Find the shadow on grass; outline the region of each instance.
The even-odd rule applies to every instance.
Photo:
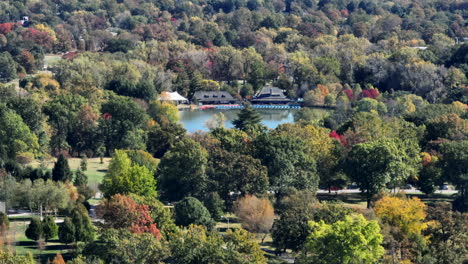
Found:
[[[30,216],[18,217],[13,216],[9,218],[9,222],[11,223],[12,222],[28,222],[32,219],[31,218]]]
[[[20,241],[16,242],[16,244],[17,246],[26,247],[34,249],[36,248],[37,244],[35,241]]]
[[[100,172],[105,173],[109,171],[106,169],[99,169],[95,171]]]

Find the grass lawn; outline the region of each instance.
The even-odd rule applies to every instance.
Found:
[[[98,190],[98,186],[101,182],[106,172],[110,162],[111,158],[103,158],[103,164],[100,163],[100,158],[89,158],[88,160],[87,171],[84,172],[88,177],[89,186],[95,190]],[[76,171],[80,166],[81,158],[70,158],[68,160],[70,167],[72,171]],[[46,167],[51,170],[54,166],[55,159],[46,162]],[[40,165],[39,161],[35,161],[28,165],[35,167],[39,167]]]
[[[48,259],[52,260],[57,253],[61,253],[65,259],[69,259],[71,255],[71,247],[63,244],[59,242],[57,238],[50,241],[43,245],[41,250],[38,246],[38,243],[29,239],[25,235],[25,231],[30,221],[30,217],[20,216],[22,217],[10,217],[10,228],[8,234],[8,240],[12,246],[13,244],[12,249],[19,254],[24,254],[31,253],[38,260],[42,263],[47,263]]]
[[[59,55],[49,54],[50,55],[45,55],[44,58],[44,65],[50,66],[57,62],[61,60],[63,58]]]

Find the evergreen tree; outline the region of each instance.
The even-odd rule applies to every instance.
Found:
[[[26,237],[32,240],[37,241],[43,236],[43,227],[41,222],[39,218],[37,217],[33,217],[25,232]]]
[[[58,234],[60,242],[67,244],[69,244],[75,241],[75,228],[71,220],[71,218],[67,217],[64,220],[63,224],[60,227],[58,231]]]
[[[235,127],[235,128],[246,131],[244,130],[255,129],[261,127],[261,117],[260,115],[251,105],[247,104],[240,112],[238,115],[237,119],[232,122]]]
[[[74,185],[77,186],[84,186],[88,184],[88,176],[80,169],[79,169],[75,172],[75,176]]]
[[[43,231],[43,235],[46,241],[51,240],[49,239],[55,238],[58,234],[58,227],[53,217],[51,216],[46,216],[43,221],[42,223]]]
[[[83,241],[85,242],[94,240],[95,232],[94,228],[90,219],[87,212],[86,208],[80,205],[73,211],[72,216],[72,222],[75,228],[75,240],[78,241]]]
[[[221,198],[217,192],[213,192],[208,195],[208,196],[204,203],[205,207],[207,208],[211,215],[213,219],[219,221],[223,215],[224,207],[224,202]]]
[[[214,224],[215,224],[209,212],[205,206],[197,199],[193,197],[186,197],[175,205],[175,217],[177,225],[188,226],[192,224],[205,226],[209,230],[213,228]]]
[[[80,167],[82,171],[86,171],[87,170],[88,160],[86,155],[83,155],[83,156],[80,162]]]
[[[57,161],[54,166],[52,173],[52,179],[55,181],[71,181],[73,177],[73,175],[71,171],[67,160],[63,154],[62,154],[58,157]]]

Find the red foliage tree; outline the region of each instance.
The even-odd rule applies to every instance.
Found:
[[[362,91],[359,96],[362,98],[367,98],[365,97],[375,99],[380,95],[378,90],[376,89],[370,88],[372,89],[367,89]]]
[[[329,137],[333,138],[341,142],[342,145],[346,145],[346,141],[344,137],[344,135],[339,135],[336,131],[332,131],[331,133],[330,131]]]
[[[24,40],[26,41],[30,41],[41,46],[46,49],[50,51],[52,49],[54,42],[53,38],[46,32],[43,32],[33,28],[28,28],[28,29],[21,32],[21,36],[22,35]]]
[[[133,233],[149,233],[153,235],[159,240],[161,237],[161,233],[154,222],[150,214],[148,206],[143,204],[139,205],[130,197],[123,195],[117,194],[108,199],[104,200],[98,208],[97,211],[98,216],[102,218],[105,222],[104,227],[111,228],[128,228]]]
[[[133,226],[130,227],[130,231],[134,233],[140,234],[141,233],[149,233],[156,237],[158,239],[162,238],[161,237],[161,233],[159,229],[157,228],[155,223],[153,223],[153,220],[149,213],[149,206],[143,204],[138,206],[136,210],[137,214],[137,218],[133,225]]]
[[[13,30],[15,23],[4,23],[0,24],[0,34],[1,34],[5,35],[9,33]]]
[[[345,94],[346,94],[346,95],[350,101],[354,100],[354,94],[352,90],[350,89],[345,89],[341,91]]]

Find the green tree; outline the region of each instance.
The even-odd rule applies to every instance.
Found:
[[[330,225],[322,221],[318,223],[311,221],[310,225],[313,230],[311,234],[309,235],[305,244],[304,249],[298,263],[339,263],[348,264],[375,263],[384,255],[384,249],[381,245],[383,237],[380,233],[380,228],[377,221],[368,221],[361,215],[355,215],[353,216],[346,216],[344,220],[336,222]]]
[[[69,166],[68,161],[65,156],[62,153],[58,158],[54,165],[54,167],[52,171],[52,179],[55,181],[61,181],[65,182],[66,181],[70,181],[73,179],[73,175],[71,171]]]
[[[192,196],[202,198],[205,193],[207,185],[206,167],[207,165],[207,152],[200,144],[189,138],[184,138],[176,143],[162,158],[158,169],[158,173],[160,185],[161,195],[167,199],[172,201],[176,201],[188,196]]]
[[[159,240],[149,233],[135,234],[125,229],[107,229],[102,232],[99,240],[86,245],[83,251],[86,256],[96,259],[96,258],[101,260],[105,263],[137,264],[154,263],[163,263],[170,255],[170,251],[167,245],[163,240]]]
[[[76,232],[75,227],[71,219],[72,218],[66,217],[65,216],[64,221],[60,226],[58,232],[58,234],[60,242],[67,244],[73,243],[75,240],[75,234]]]
[[[260,135],[254,143],[256,148],[255,157],[261,159],[263,164],[267,167],[269,180],[271,188],[275,191],[277,195],[281,195],[281,192],[286,189],[292,187],[299,189],[317,190],[319,179],[316,167],[316,163],[309,153],[307,144],[304,138],[296,137],[285,134],[275,135],[271,133],[266,135]]]
[[[17,64],[14,60],[10,53],[6,52],[2,52],[4,53],[0,53],[0,80],[4,82],[8,82],[16,78],[17,69]]]
[[[240,229],[233,231],[230,229],[224,237],[215,232],[208,232],[201,226],[190,225],[191,226],[175,234],[170,241],[170,246],[172,254],[172,258],[175,263],[185,263],[189,264],[208,263],[217,263],[221,264],[238,263],[266,264],[268,262],[258,244],[253,241],[253,236],[244,230]]]
[[[247,104],[246,104],[242,110],[238,113],[237,119],[233,120],[232,123],[235,127],[236,128],[245,131],[261,129],[263,129],[263,125],[261,125],[261,117],[257,110],[254,109],[251,105]]]
[[[27,228],[25,232],[26,237],[32,240],[37,241],[42,238],[43,238],[44,233],[43,232],[43,226],[41,220],[37,217],[33,217],[32,216],[31,221]]]
[[[434,206],[428,207],[428,214],[426,220],[429,220],[428,228],[424,230],[424,235],[429,236],[429,246],[431,254],[434,259],[435,263],[441,264],[462,263],[464,257],[468,252],[468,218],[466,213],[463,213],[452,211],[449,203],[436,203]]]
[[[166,102],[162,102],[159,100],[155,100],[150,103],[148,111],[150,117],[160,124],[175,123],[179,122],[179,113],[177,107],[173,104]]]
[[[150,196],[156,195],[156,181],[152,173],[146,167],[134,164],[132,162],[124,150],[116,150],[113,158],[109,166],[108,171],[104,177],[103,182],[100,188],[101,188],[107,197],[109,197],[115,194],[127,194],[134,193],[139,195]]]
[[[261,164],[260,160],[248,155],[243,155],[238,153],[230,152],[217,148],[213,148],[210,152],[208,163],[207,173],[209,181],[209,190],[217,191],[221,198],[227,202],[228,208],[237,197],[237,195],[232,195],[232,193],[238,194],[241,196],[248,194],[262,194],[266,192],[269,185],[268,183],[267,168]]]
[[[38,139],[36,135],[33,134],[29,128],[23,121],[21,117],[12,110],[8,109],[4,104],[0,103],[0,156],[5,158],[8,157],[10,158],[15,157],[19,153],[29,152],[35,154],[39,154],[40,147],[38,143]]]
[[[349,153],[344,165],[346,174],[353,180],[366,195],[367,203],[367,207],[370,208],[372,197],[384,188],[390,182],[408,178],[414,171],[411,161],[406,152],[402,150],[394,140],[382,139],[354,145]]]
[[[211,192],[205,200],[204,205],[210,213],[212,218],[216,221],[220,221],[222,216],[223,216],[225,207],[224,202],[221,198],[217,192]]]
[[[72,223],[75,229],[75,241],[77,241],[90,242],[94,240],[95,236],[95,229],[93,225],[86,209],[81,205],[77,205],[75,209],[72,211],[71,218]]]
[[[43,228],[43,235],[45,240],[48,241],[53,238],[55,238],[58,234],[58,226],[55,222],[54,218],[51,216],[46,216],[43,220],[42,224]]]
[[[88,164],[88,160],[86,155],[83,155],[83,156],[80,162],[80,167],[82,171],[86,171],[87,169]]]
[[[448,180],[454,184],[459,191],[459,195],[460,197],[458,205],[456,206],[458,210],[467,211],[468,209],[468,166],[465,165],[468,164],[468,140],[461,141],[451,141],[441,144],[441,151],[443,156],[441,160],[441,165],[443,173],[444,178]]]
[[[78,169],[75,173],[75,177],[74,184],[76,186],[86,186],[88,183],[88,177],[82,170]]]
[[[205,227],[210,230],[213,228],[215,223],[210,214],[207,208],[197,199],[193,197],[186,197],[177,203],[174,208],[176,224],[183,226],[188,226],[192,224],[201,225]]]

